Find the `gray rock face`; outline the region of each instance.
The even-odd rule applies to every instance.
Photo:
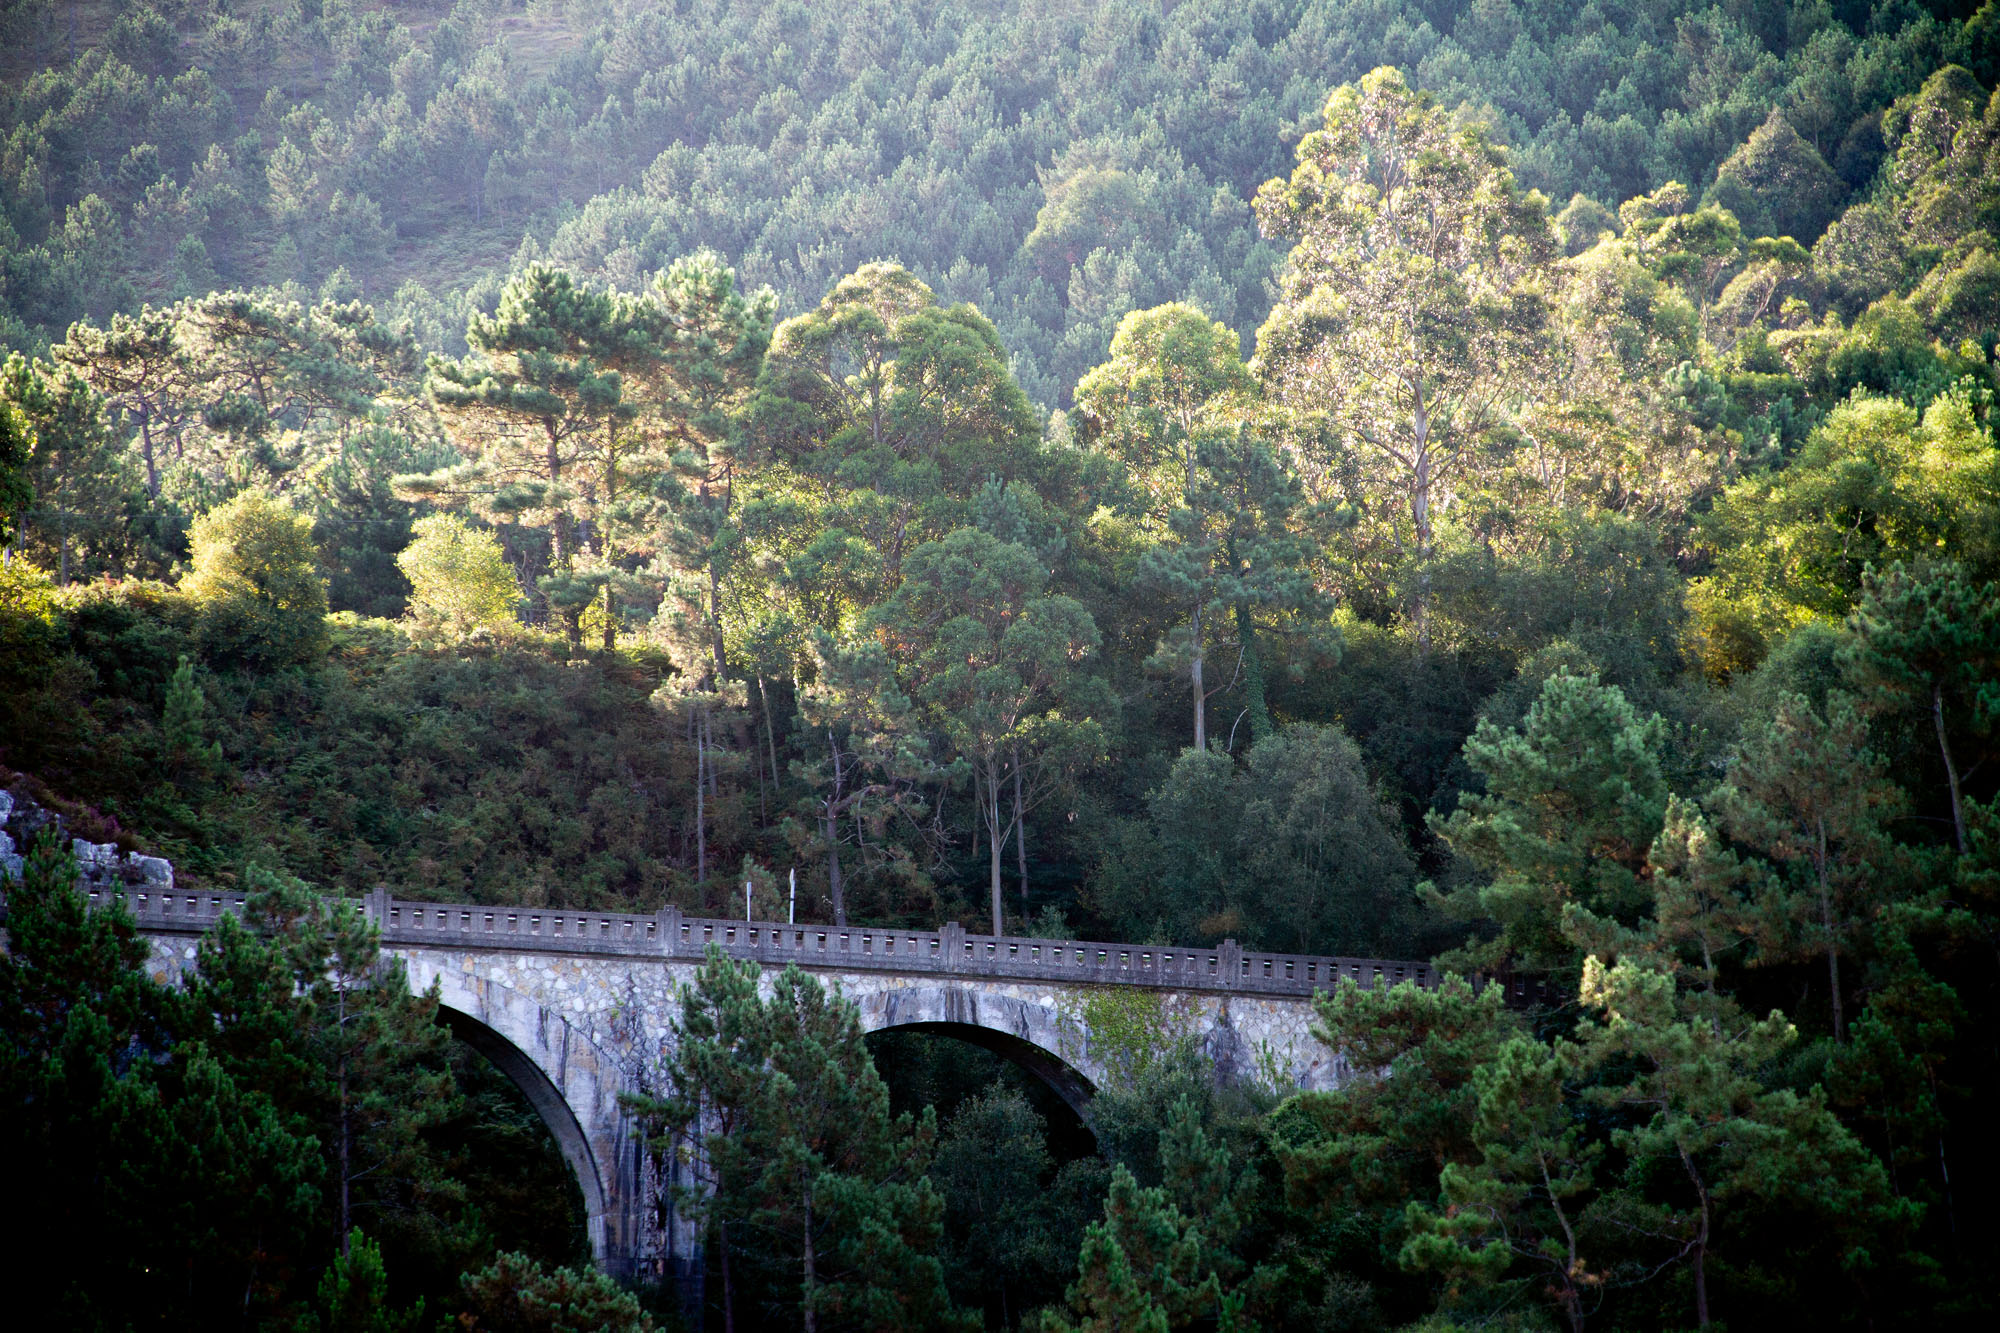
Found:
[[[72,839],[73,855],[87,874],[92,868],[109,868],[117,864],[118,854],[115,843],[94,844],[80,838]]]
[[[5,830],[12,815],[16,800],[10,792],[0,789],[0,881],[21,878],[23,866],[23,860],[11,835]]]

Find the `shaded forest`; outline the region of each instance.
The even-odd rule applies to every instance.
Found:
[[[1980,1131],[1996,1060],[2000,673],[2000,5],[1380,2],[800,6],[591,1],[22,3],[0,19],[0,779],[89,837],[171,857],[184,881],[254,889],[256,918],[206,950],[185,992],[147,980],[125,925],[75,909],[60,848],[40,846],[9,893],[7,1116],[47,1192],[80,1200],[34,1252],[77,1327],[138,1319],[62,1255],[121,1211],[153,1322],[311,1328],[546,1327],[564,1301],[603,1324],[681,1319],[675,1291],[627,1293],[584,1272],[559,1191],[499,1180],[478,1142],[542,1142],[504,1081],[433,1030],[426,1004],[374,983],[374,942],[336,904],[377,884],[442,901],[625,908],[775,916],[796,870],[802,919],[1436,959],[1469,983],[1321,999],[1324,1033],[1367,1073],[1338,1094],[1220,1088],[1137,1013],[1131,1075],[1078,1124],[1019,1072],[947,1046],[859,1040],[849,1008],[799,976],[762,995],[718,959],[687,998],[683,1041],[634,1108],[655,1150],[709,1161],[707,1326],[1149,1328],[1984,1326],[1998,1239],[1978,1207],[2000,1166]],[[160,1106],[229,1126],[262,1187],[197,1244],[155,1212],[154,1177],[197,1199],[242,1192],[155,1134]],[[383,1163],[353,1203],[338,1143]],[[1536,982],[1543,1004],[1509,1011],[1490,978]]]

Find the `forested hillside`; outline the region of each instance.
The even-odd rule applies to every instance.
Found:
[[[8,220],[0,340],[31,347],[60,337],[72,319],[219,287],[297,284],[303,293],[361,296],[441,349],[459,351],[467,308],[490,309],[506,272],[539,257],[630,290],[676,257],[709,246],[796,313],[865,261],[894,257],[951,302],[974,302],[996,323],[1018,383],[1041,406],[1061,406],[1126,311],[1186,299],[1246,335],[1263,321],[1284,247],[1258,235],[1249,204],[1318,115],[1327,88],[1389,63],[1511,144],[1516,175],[1562,208],[1577,193],[1608,207],[1677,179],[1699,192],[1774,109],[1806,148],[1777,215],[1743,220],[1809,241],[1843,205],[1868,190],[1884,152],[1881,113],[1945,63],[1960,63],[1989,88],[2000,71],[1994,13],[1959,0],[1704,4],[1675,0],[1516,3],[1512,0],[1296,0],[816,5],[647,0],[13,0],[0,24],[8,97],[0,107],[0,203]],[[1731,206],[1758,192],[1739,169]]]
[[[446,901],[610,907],[774,915],[795,869],[802,919],[1430,959],[1543,1002],[1507,1010],[1497,986],[1327,996],[1321,1022],[1363,1076],[1339,1094],[1217,1088],[1137,1014],[1107,1017],[1144,1050],[1083,1126],[996,1065],[892,1044],[861,1060],[840,1006],[798,980],[771,1002],[718,962],[687,1000],[688,1043],[635,1112],[663,1153],[702,1138],[701,1105],[743,1128],[715,1153],[707,1318],[811,1327],[1274,1328],[1985,1326],[1995,1311],[1995,969],[2000,913],[2000,4],[1381,3],[809,5],[21,1],[0,17],[0,780],[88,837],[171,856],[185,882],[254,888],[258,919],[198,962],[195,1005],[145,979],[115,920],[79,917],[54,847],[31,860],[25,950],[4,965],[9,1121],[20,1143],[94,1143],[75,1067],[117,1092],[137,1161],[171,1160],[141,1107],[200,1107],[297,1190],[228,1212],[202,1249],[147,1221],[129,1289],[201,1328],[225,1296],[246,1326],[342,1328],[340,1308],[534,1328],[519,1290],[637,1325],[638,1305],[569,1271],[575,1237],[477,1162],[526,1117],[462,1051],[351,1046],[327,1007],[367,1003],[378,1033],[421,1033],[429,1018],[367,983],[374,948],[321,899],[375,887]],[[135,1317],[60,1257],[125,1197],[94,1183],[40,1245],[78,1327]],[[352,1213],[328,1146],[351,1136],[387,1164]]]

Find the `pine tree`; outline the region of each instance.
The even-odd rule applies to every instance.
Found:
[[[469,1333],[653,1333],[657,1326],[641,1306],[639,1298],[596,1269],[546,1268],[522,1253],[500,1253],[485,1269],[462,1274],[459,1325]]]
[[[867,1055],[855,1007],[794,966],[774,979],[768,1000],[758,997],[756,964],[735,964],[712,947],[694,985],[683,995],[683,1012],[662,1077],[662,1095],[634,1099],[661,1149],[691,1147],[713,1191],[701,1204],[719,1251],[725,1327],[733,1328],[742,1294],[758,1293],[770,1320],[796,1321],[809,1333],[845,1329],[911,1330],[961,1327],[966,1321],[950,1304],[936,1257],[942,1205],[924,1172],[935,1144],[935,1120],[890,1116],[886,1089]]]
[[[1489,917],[1502,928],[1490,941],[1471,941],[1455,956],[1464,965],[1488,968],[1510,963],[1530,972],[1554,972],[1574,965],[1577,952],[1562,930],[1564,909],[1573,902],[1598,916],[1632,924],[1647,905],[1641,875],[1668,803],[1660,756],[1663,723],[1657,716],[1642,720],[1619,688],[1564,671],[1549,678],[1519,728],[1504,730],[1483,719],[1465,745],[1466,762],[1484,779],[1484,792],[1466,794],[1448,817],[1431,816],[1433,829],[1491,879],[1485,887],[1463,890],[1448,901],[1466,918]]]
[[[1841,957],[1852,952],[1858,930],[1893,889],[1896,871],[1884,826],[1900,805],[1900,792],[1882,777],[1880,763],[1867,747],[1866,727],[1851,696],[1832,692],[1823,718],[1802,695],[1781,694],[1771,717],[1750,729],[1736,748],[1727,779],[1710,800],[1731,837],[1785,867],[1792,901],[1779,905],[1780,918],[1765,927],[1764,959],[1822,955],[1826,961],[1832,1029],[1837,1042],[1845,1037]]]
[[[1557,1053],[1573,1075],[1602,1077],[1585,1094],[1587,1101],[1624,1119],[1611,1140],[1627,1159],[1626,1186],[1603,1203],[1625,1233],[1655,1237],[1660,1259],[1687,1265],[1695,1322],[1706,1330],[1714,1319],[1709,1264],[1725,1234],[1723,1213],[1732,1208],[1788,1208],[1817,1228],[1847,1271],[1858,1277],[1868,1267],[1859,1246],[1892,1252],[1915,1210],[1892,1197],[1882,1166],[1830,1112],[1822,1090],[1767,1089],[1758,1075],[1797,1038],[1794,1028],[1776,1011],[1757,1021],[1720,996],[1681,994],[1671,973],[1629,957],[1608,968],[1594,957],[1586,959],[1581,1000],[1594,1014]]]
[[[1509,1039],[1474,1075],[1478,1110],[1471,1130],[1479,1159],[1446,1163],[1440,1175],[1437,1205],[1413,1200],[1405,1213],[1410,1230],[1399,1257],[1407,1267],[1440,1272],[1484,1286],[1502,1282],[1518,1269],[1527,1271],[1523,1284],[1544,1291],[1575,1333],[1580,1333],[1607,1277],[1603,1265],[1586,1257],[1581,1236],[1585,1210],[1596,1191],[1595,1170],[1603,1145],[1586,1137],[1586,1126],[1569,1099],[1562,1062],[1546,1045],[1523,1034]]]
[[[1985,734],[2000,713],[2000,585],[1975,583],[1963,568],[1952,563],[1926,575],[1896,564],[1884,573],[1864,576],[1861,602],[1849,622],[1849,640],[1842,650],[1842,662],[1876,710],[1913,709],[1930,714],[1945,774],[1957,849],[1962,856],[1969,850],[1960,761],[1952,746],[1953,732]]]
[[[1102,1220],[1089,1227],[1078,1260],[1078,1278],[1067,1293],[1072,1318],[1051,1312],[1041,1322],[1042,1333],[1159,1333],[1208,1325],[1224,1331],[1247,1330],[1241,1296],[1225,1293],[1205,1247],[1201,1225],[1181,1212],[1162,1187],[1140,1187],[1127,1166],[1115,1166]]]
[[[673,457],[665,480],[668,498],[661,521],[661,537],[674,568],[694,578],[699,591],[691,602],[704,630],[715,684],[727,675],[724,590],[743,545],[736,495],[754,463],[745,434],[745,414],[770,344],[775,296],[768,287],[746,296],[738,289],[736,275],[711,251],[676,261],[657,278],[640,314],[650,340],[637,372],[646,376],[647,393],[657,406]]]
[[[300,1320],[295,1333],[412,1333],[422,1326],[424,1303],[420,1298],[411,1309],[398,1311],[389,1305],[386,1273],[379,1245],[356,1228],[344,1238],[341,1249],[318,1283],[316,1310]]]
[[[217,1049],[215,1029],[200,1004],[146,975],[147,947],[119,902],[92,908],[77,889],[75,861],[51,831],[32,844],[21,879],[7,882],[9,947],[0,957],[0,1135],[13,1188],[39,1206],[9,1211],[4,1244],[12,1271],[36,1274],[35,1302],[54,1323],[75,1327],[200,1326],[219,1308],[252,1319],[275,1313],[279,1275],[315,1248],[309,1232],[321,1199],[322,1165],[310,1127],[275,1104],[268,1086],[240,1076]]]
[[[450,1033],[436,1022],[437,994],[411,995],[400,961],[381,957],[378,931],[351,900],[324,898],[299,881],[252,866],[247,875],[252,890],[245,913],[250,930],[225,929],[206,942],[196,992],[219,1017],[219,1043],[258,1086],[278,1090],[284,1107],[314,1121],[327,1161],[330,1236],[343,1245],[365,1216],[375,1236],[389,1238],[422,1212],[449,1218],[461,1201],[446,1164],[428,1143],[424,1133],[457,1113],[459,1095],[449,1068]]]
[[[461,360],[432,359],[428,393],[468,462],[441,472],[397,478],[400,496],[467,506],[495,522],[521,521],[541,527],[547,533],[549,574],[540,584],[544,600],[573,648],[581,647],[583,610],[610,581],[602,530],[607,506],[615,506],[620,490],[636,481],[627,467],[644,438],[637,428],[638,405],[627,397],[623,374],[610,359],[631,354],[633,331],[624,306],[607,295],[578,286],[566,272],[537,264],[508,282],[494,316],[475,316],[466,330],[472,354]]]

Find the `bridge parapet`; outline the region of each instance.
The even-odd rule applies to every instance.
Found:
[[[1427,962],[1245,951],[1231,939],[1209,949],[1099,941],[975,935],[952,922],[937,930],[780,923],[685,916],[675,907],[648,914],[469,904],[444,904],[397,899],[380,890],[354,902],[381,928],[384,944],[696,961],[711,943],[732,957],[777,967],[794,962],[809,970],[876,972],[1089,985],[1112,985],[1267,996],[1307,996],[1349,978],[1365,988],[1410,981],[1425,989],[1436,987],[1440,976]],[[154,934],[205,933],[224,913],[241,914],[244,894],[190,889],[90,887],[93,904],[121,896],[140,930]]]

